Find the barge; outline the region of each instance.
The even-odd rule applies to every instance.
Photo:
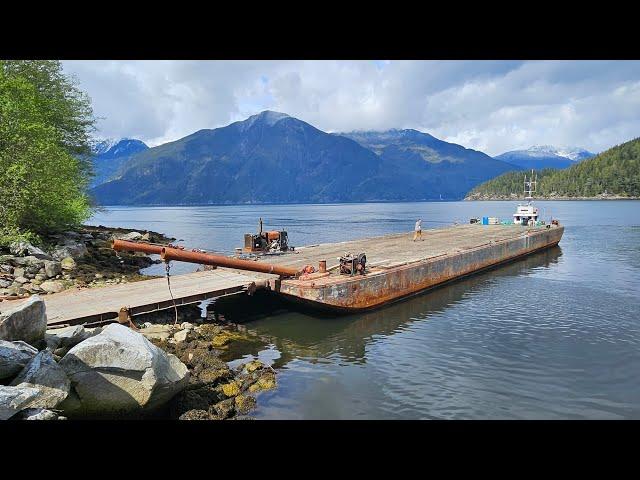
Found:
[[[368,263],[363,274],[348,275],[340,274],[337,270],[300,275],[296,278],[269,279],[269,287],[288,299],[316,308],[346,313],[372,309],[457,279],[531,254],[558,245],[564,232],[564,226],[554,224],[524,228],[518,225],[492,225],[470,224],[423,231],[422,241],[412,242],[412,232],[345,242],[298,248],[295,255],[285,255],[270,259],[270,263],[297,267],[302,270],[305,265],[317,265],[328,259],[336,259],[348,252],[366,252]]]
[[[198,249],[190,251],[170,245],[163,247],[138,246],[133,242],[115,241],[112,246],[117,250],[138,250],[150,253],[159,253],[165,262],[173,260],[262,273],[260,286],[276,292],[286,299],[319,309],[343,313],[356,312],[373,309],[469,275],[558,245],[565,229],[554,219],[548,225],[539,220],[538,209],[531,204],[536,183],[532,170],[531,178],[524,180],[526,205],[519,205],[512,221],[502,223],[496,218],[471,219],[469,224],[452,226],[420,232],[420,220],[416,224],[416,232],[394,234],[345,242],[313,245],[297,248],[289,247],[287,231],[263,232],[261,218],[259,234],[245,234],[245,247],[236,249],[236,258],[210,254]],[[242,252],[250,253],[249,258],[242,258]],[[328,262],[338,262],[328,268]]]
[[[558,245],[565,229],[555,220],[549,224],[531,221],[526,225],[513,223],[496,225],[475,223],[426,230],[419,241],[412,241],[412,232],[388,235],[344,242],[313,245],[293,249],[283,254],[255,256],[250,259],[215,255],[198,250],[189,251],[171,246],[158,248],[160,255],[167,262],[173,260],[253,272],[260,277],[260,287],[273,291],[287,299],[319,309],[343,313],[357,312],[372,309],[457,279],[531,254]],[[139,250],[135,243],[115,240],[112,247],[117,250]],[[327,262],[338,262],[327,268]]]

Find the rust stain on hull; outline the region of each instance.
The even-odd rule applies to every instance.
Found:
[[[484,244],[454,252],[439,255],[388,269],[372,268],[367,275],[351,277],[332,276],[311,281],[289,280],[281,280],[278,291],[287,298],[313,306],[343,312],[354,312],[375,308],[433,287],[533,253],[557,245],[562,236],[565,227],[555,226],[548,229],[541,229],[523,233],[522,235]]]

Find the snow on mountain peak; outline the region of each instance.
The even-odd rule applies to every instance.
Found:
[[[526,150],[526,151],[538,156],[545,155],[555,155],[561,157],[567,158],[573,161],[578,161],[593,156],[594,154],[582,148],[578,147],[566,146],[556,147],[549,145],[541,145],[537,146],[533,146]]]
[[[111,157],[115,157],[139,151],[148,148],[146,144],[140,140],[129,138],[125,138],[115,139],[111,138],[99,141],[96,143],[93,149],[95,155],[103,155],[107,154]]]

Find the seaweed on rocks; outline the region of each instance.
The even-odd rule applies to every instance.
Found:
[[[167,352],[175,355],[186,365],[190,372],[190,385],[172,399],[169,409],[170,418],[184,420],[208,420],[245,419],[247,414],[256,408],[257,400],[253,394],[276,387],[275,371],[270,367],[257,360],[248,361],[233,369],[221,358],[227,354],[230,347],[239,342],[255,342],[256,338],[234,325],[208,323],[197,326],[187,323],[178,326],[168,325],[162,326],[170,335],[158,335],[158,326],[147,324],[151,334],[150,341]],[[144,335],[145,327],[139,331]],[[177,342],[176,338],[184,339]]]

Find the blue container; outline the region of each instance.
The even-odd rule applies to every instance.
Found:
[[[488,225],[489,223],[488,218],[490,217],[482,217],[482,225]]]

